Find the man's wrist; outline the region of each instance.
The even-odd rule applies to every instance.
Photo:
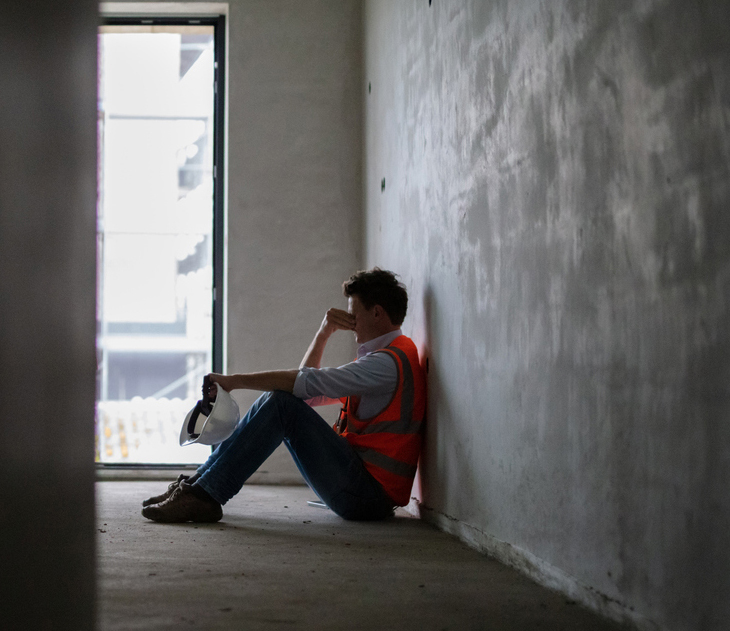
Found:
[[[320,328],[315,337],[317,341],[326,342],[335,330],[330,330],[326,327],[323,328]]]

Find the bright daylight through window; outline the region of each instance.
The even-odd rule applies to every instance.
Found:
[[[99,97],[98,126],[99,160],[97,349],[99,357],[96,460],[103,463],[201,463],[211,451],[205,446],[178,447],[178,434],[186,413],[200,396],[202,377],[212,370],[213,236],[213,170],[215,50],[214,26],[106,25],[99,28]]]

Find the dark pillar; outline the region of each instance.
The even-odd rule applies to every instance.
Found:
[[[96,67],[97,4],[88,0],[23,1],[0,2],[0,626],[5,629],[85,630],[94,628],[94,431],[95,339]]]

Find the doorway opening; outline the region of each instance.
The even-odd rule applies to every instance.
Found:
[[[178,437],[185,415],[201,395],[202,378],[210,371],[222,371],[223,297],[223,138],[224,18],[143,18],[106,18],[99,29],[97,270],[97,349],[99,364],[97,385],[96,460],[99,464],[141,466],[195,464],[204,461],[211,449],[204,446],[179,447]]]

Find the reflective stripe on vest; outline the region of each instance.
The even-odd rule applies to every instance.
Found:
[[[391,473],[405,477],[413,477],[416,473],[417,467],[394,459],[374,449],[363,448],[359,446],[353,447],[364,461],[379,467]]]
[[[389,349],[396,354],[400,358],[403,372],[403,389],[401,395],[401,410],[400,419],[405,422],[405,425],[410,425],[412,420],[414,403],[414,380],[410,362],[406,354],[400,348],[394,347]],[[412,433],[410,432],[402,432],[405,433]]]
[[[383,432],[402,435],[414,434],[418,434],[421,428],[421,422],[411,420],[405,423],[403,420],[393,421],[385,421],[374,423],[370,423],[357,434],[362,435]]]

